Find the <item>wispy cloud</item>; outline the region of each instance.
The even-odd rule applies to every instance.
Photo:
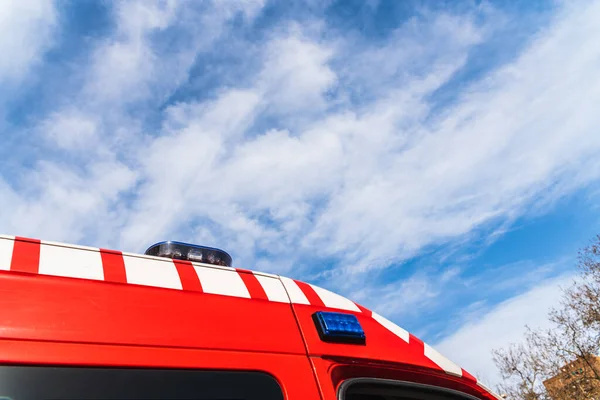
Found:
[[[492,386],[496,385],[501,382],[501,377],[495,368],[491,356],[492,350],[506,347],[511,343],[520,341],[525,331],[526,326],[536,329],[550,327],[546,316],[551,307],[557,306],[560,298],[561,289],[566,287],[572,282],[573,276],[567,275],[556,278],[542,281],[537,286],[526,292],[497,305],[490,311],[484,312],[475,307],[466,323],[440,342],[435,345],[437,349]]]
[[[35,64],[41,61],[42,56],[52,43],[52,35],[57,27],[57,12],[53,0],[26,0],[24,1],[11,1],[4,3],[0,10],[0,31],[5,33],[0,36],[0,54],[4,55],[0,59],[0,85],[6,87],[21,81]]]

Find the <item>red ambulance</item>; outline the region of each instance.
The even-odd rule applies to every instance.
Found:
[[[164,242],[153,246],[143,255],[0,235],[0,399],[22,400],[61,399],[180,399],[223,400],[433,400],[500,399],[474,377],[411,334],[383,317],[345,298],[317,286],[280,276],[231,267],[231,257],[222,250],[173,242]]]

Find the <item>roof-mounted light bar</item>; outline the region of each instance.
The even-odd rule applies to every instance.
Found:
[[[153,245],[148,248],[145,253],[147,255],[182,260],[187,260],[193,262],[203,263],[231,267],[232,265],[232,257],[226,252],[220,249],[184,243],[172,241],[165,241]]]

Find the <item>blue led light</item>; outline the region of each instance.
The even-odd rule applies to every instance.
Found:
[[[330,312],[322,312],[313,313],[313,318],[319,334],[323,341],[333,342],[350,343],[365,344],[366,338],[364,331],[355,315],[342,313]]]

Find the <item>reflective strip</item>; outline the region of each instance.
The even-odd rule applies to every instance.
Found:
[[[269,301],[280,302],[285,303],[289,303],[290,301],[283,285],[279,279],[269,277],[256,274],[254,275],[264,290],[266,294]]]
[[[67,244],[59,242],[47,241],[43,240],[45,241],[41,241],[41,243],[46,245],[63,247],[71,249],[81,250],[96,251],[98,250],[98,248],[86,246],[77,245],[71,244]]]
[[[192,265],[199,267],[209,268],[214,269],[218,269],[228,271],[237,271],[237,269],[232,267],[217,265],[205,263],[202,263],[192,262]],[[162,257],[155,257],[161,259],[165,259]]]
[[[14,245],[14,240],[8,239],[4,238],[0,238],[0,270],[10,270],[12,256]]]
[[[50,245],[42,243],[40,250],[39,267],[39,274],[75,278],[98,280],[104,280],[104,274],[102,260],[99,250],[93,251],[87,250],[76,250],[65,247]]]
[[[497,394],[477,379],[477,385],[484,389],[485,390],[494,397],[499,400],[503,400],[503,398]]]
[[[352,311],[361,312],[361,310],[357,307],[355,303],[346,298],[342,296],[327,290],[314,285],[310,285],[321,299],[325,306],[329,308],[334,308]]]
[[[279,275],[268,273],[260,271],[252,271],[255,275],[259,275],[267,277],[276,278],[274,279],[279,279]]]
[[[196,272],[200,280],[204,293],[216,294],[246,298],[250,298],[249,292],[242,279],[236,271],[232,271],[221,269],[194,266]]]
[[[177,271],[175,266],[171,260],[154,260],[144,258],[125,256],[124,261],[127,279],[127,283],[165,288],[182,289],[182,285]]]
[[[457,365],[442,355],[437,351],[425,343],[424,353],[426,357],[427,357],[436,364],[447,373],[455,376],[462,377],[462,369]]]
[[[298,286],[292,279],[284,277],[280,277],[280,279],[285,288],[291,302],[297,304],[301,304],[310,305],[309,301],[302,291]]]
[[[384,327],[408,343],[410,335],[408,331],[407,331],[390,321],[378,314],[372,311],[372,317]]]

